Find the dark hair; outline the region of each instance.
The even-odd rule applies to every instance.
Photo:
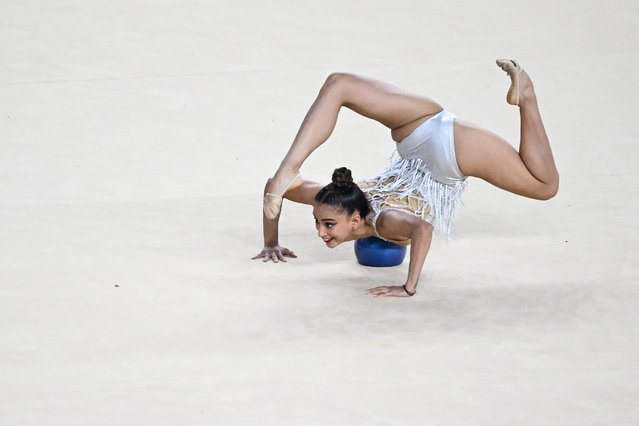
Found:
[[[320,190],[315,197],[315,202],[335,207],[339,212],[346,213],[350,216],[357,210],[361,217],[366,217],[370,211],[368,201],[358,185],[353,182],[351,172],[347,167],[342,167],[334,170],[332,177],[332,182]]]

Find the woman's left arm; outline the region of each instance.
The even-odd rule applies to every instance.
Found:
[[[377,229],[380,234],[385,237],[399,240],[409,238],[411,239],[411,244],[408,277],[404,286],[381,286],[369,289],[366,293],[375,297],[398,296],[409,296],[414,294],[427,255],[431,245],[433,230],[433,226],[429,223],[418,217],[410,214],[397,211],[386,211],[381,214],[378,220]]]
[[[431,245],[433,230],[433,226],[429,223],[421,219],[419,219],[421,223],[417,223],[413,227],[411,235],[411,240],[410,259],[408,277],[405,286],[406,292],[414,293],[427,255]]]

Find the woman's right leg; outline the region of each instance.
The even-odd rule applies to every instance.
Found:
[[[335,127],[339,111],[344,106],[366,117],[376,120],[390,129],[395,140],[400,140],[407,135],[426,119],[442,110],[441,106],[427,97],[412,94],[387,83],[365,77],[342,73],[334,73],[328,77],[303,121],[299,130],[289,150],[272,179],[268,189],[269,193],[280,194],[285,191],[286,185],[296,176],[302,164],[314,150],[327,140]],[[269,218],[278,213],[281,200],[273,196],[265,198],[265,212]],[[297,186],[302,182],[293,183],[290,188]]]
[[[502,138],[489,131],[461,121],[455,121],[455,149],[459,168],[465,175],[478,177],[498,187],[522,196],[545,200],[553,197],[558,192],[559,176],[539,110],[533,84],[527,73],[522,70],[519,74],[520,142],[519,151]],[[513,70],[508,70],[515,85]],[[514,97],[509,96],[509,103],[513,103]]]

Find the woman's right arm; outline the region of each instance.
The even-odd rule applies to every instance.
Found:
[[[264,247],[261,252],[251,259],[256,259],[261,258],[265,262],[271,260],[275,263],[281,261],[286,262],[285,257],[297,257],[292,251],[287,248],[279,246],[278,236],[279,220],[281,213],[281,209],[280,212],[274,219],[268,219],[263,212],[263,227]],[[284,194],[284,198],[299,203],[312,205],[316,194],[322,189],[323,185],[316,182],[308,181],[304,181],[300,186],[288,191]],[[264,195],[267,191],[268,185],[271,179],[269,179],[266,184],[264,190]]]

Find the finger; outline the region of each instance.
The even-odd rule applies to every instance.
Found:
[[[252,260],[256,259],[261,258],[263,257],[263,253],[261,253],[251,258]]]
[[[295,252],[287,251],[283,253],[285,254],[284,255],[294,258],[298,258],[296,257],[298,256],[293,253]]]
[[[274,263],[278,263],[277,257],[275,253],[271,253],[271,255],[270,256]]]
[[[280,261],[287,262],[284,258],[282,254],[281,253],[277,253],[277,256]]]

